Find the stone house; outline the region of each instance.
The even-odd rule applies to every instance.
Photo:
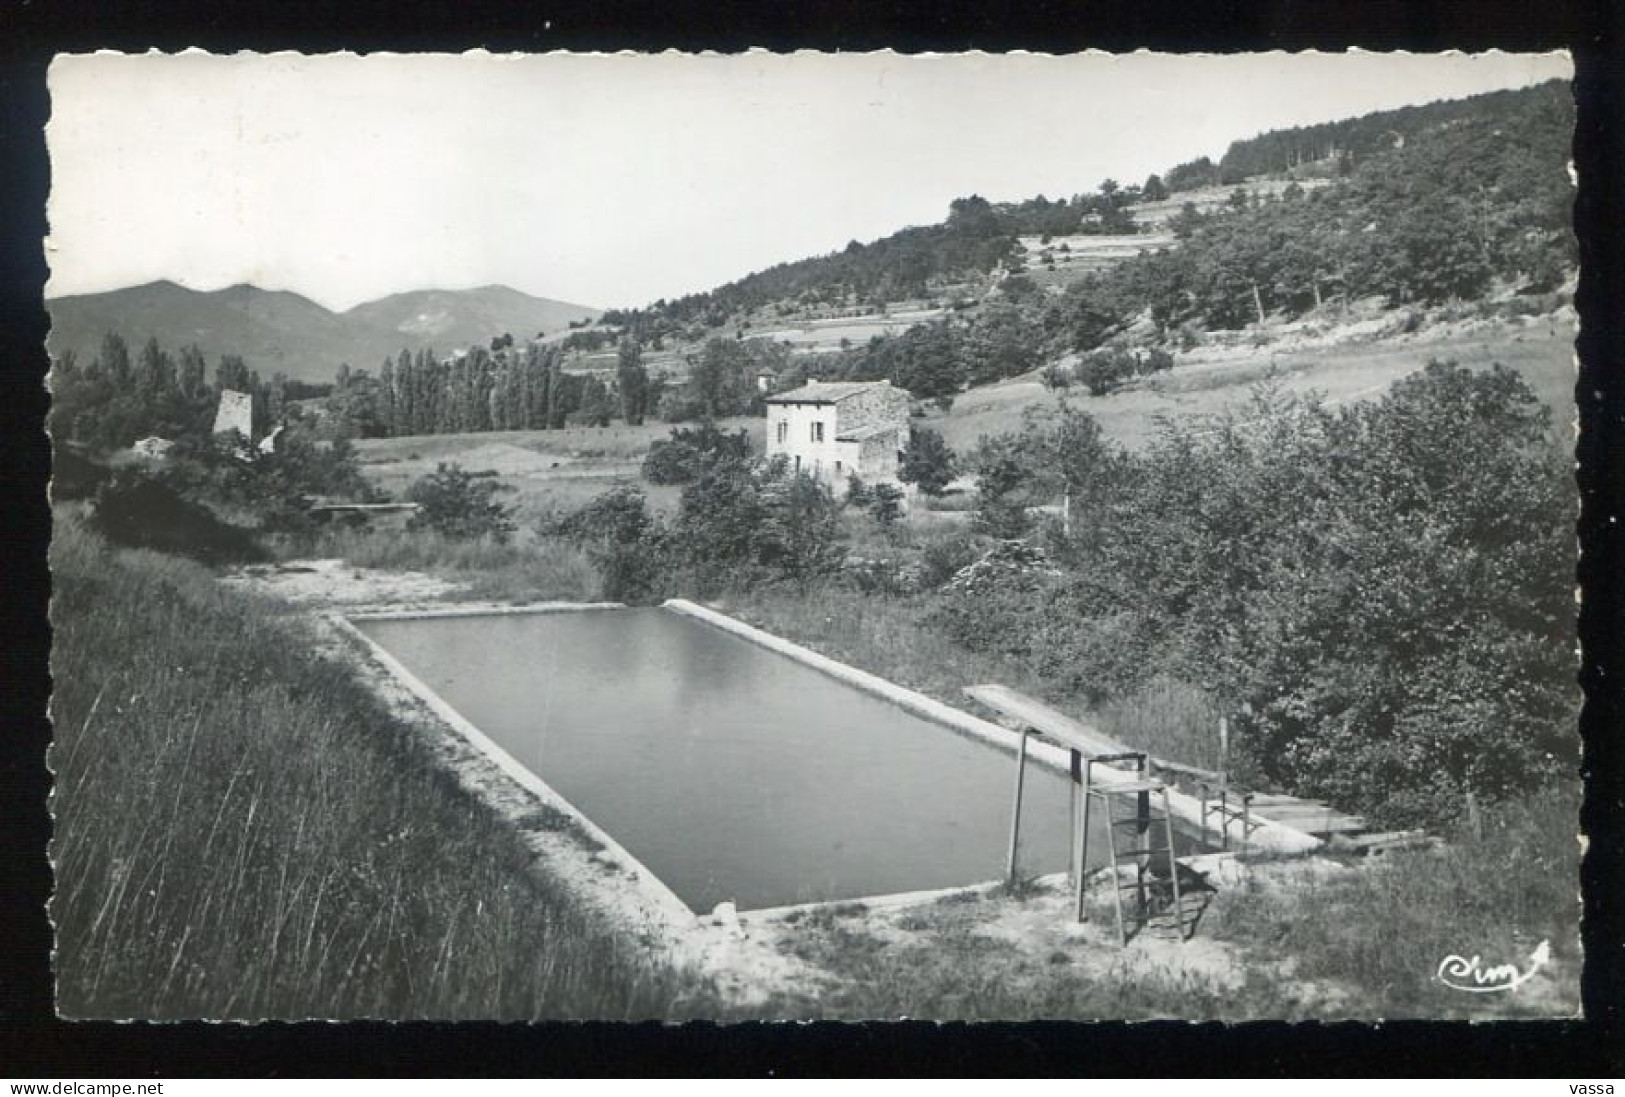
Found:
[[[810,382],[800,387],[767,398],[766,455],[771,458],[782,454],[789,458],[794,468],[830,485],[837,493],[845,490],[848,476],[855,473],[868,483],[898,483],[899,456],[908,439],[910,395],[887,381],[857,382]]]

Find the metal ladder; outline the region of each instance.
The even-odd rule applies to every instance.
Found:
[[[1158,891],[1171,890],[1171,904],[1166,909],[1172,916],[1174,936],[1182,942],[1185,936],[1172,822],[1166,783],[1149,777],[1148,756],[1143,751],[1085,757],[1083,767],[1082,835],[1080,861],[1086,857],[1092,807],[1098,803],[1108,832],[1113,899],[1120,944],[1126,945],[1130,937],[1124,909],[1124,891],[1133,891],[1136,933],[1150,926],[1159,913]],[[1133,780],[1096,783],[1093,778],[1094,766],[1133,762]],[[1084,900],[1085,872],[1081,863],[1075,877],[1076,918],[1080,923],[1089,920]],[[1161,798],[1163,845],[1155,844],[1151,800],[1154,795]],[[1165,880],[1153,879],[1153,861],[1161,855],[1167,868]],[[1124,883],[1120,867],[1123,860],[1131,858],[1134,869],[1131,881]],[[1132,813],[1121,818],[1116,814],[1116,805],[1132,798]],[[1124,836],[1132,845],[1122,846],[1119,836]]]

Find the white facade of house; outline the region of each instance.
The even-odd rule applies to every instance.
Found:
[[[813,382],[767,399],[766,456],[787,456],[794,468],[827,484],[838,493],[845,490],[849,476],[855,473],[868,483],[897,482],[900,451],[908,440],[910,394],[885,382]]]

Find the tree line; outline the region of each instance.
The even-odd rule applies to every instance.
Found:
[[[1130,695],[1160,675],[1198,686],[1230,709],[1247,771],[1297,794],[1319,796],[1392,826],[1438,823],[1458,816],[1466,791],[1493,801],[1574,773],[1573,544],[1574,484],[1548,410],[1516,374],[1502,367],[1477,372],[1436,361],[1377,400],[1330,409],[1313,399],[1261,392],[1248,408],[1205,420],[1169,422],[1148,449],[1131,453],[1106,443],[1094,419],[1075,409],[1031,416],[1021,432],[985,440],[970,460],[980,483],[978,523],[997,538],[1034,534],[1028,503],[1062,497],[1070,504],[1070,532],[1052,528],[1048,541],[1061,573],[1036,583],[947,593],[928,621],[966,646],[1018,659],[1060,691],[1090,699]]]
[[[53,437],[105,451],[126,447],[141,438],[154,435],[172,440],[206,438],[211,431],[221,390],[245,391],[253,396],[255,434],[262,433],[282,417],[292,402],[323,396],[329,387],[293,381],[279,373],[264,381],[239,355],[220,356],[211,375],[202,351],[193,343],[172,354],[153,336],[133,355],[121,334],[105,334],[97,355],[86,363],[71,351],[55,358],[50,375],[52,405],[47,421]]]
[[[452,358],[440,359],[433,350],[407,351],[383,362],[375,375],[365,370],[340,369],[327,405],[329,414],[364,437],[561,428],[580,425],[604,426],[615,417],[636,424],[659,403],[662,381],[650,377],[635,346],[622,353],[614,379],[564,370],[562,348],[531,343],[518,348],[510,338],[496,337],[491,347],[476,346]]]

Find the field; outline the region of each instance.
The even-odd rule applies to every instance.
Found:
[[[1205,344],[1176,356],[1176,368],[1109,395],[1094,398],[1080,386],[1050,391],[1033,373],[958,395],[949,414],[932,411],[923,423],[940,431],[956,451],[969,452],[981,436],[1016,431],[1027,408],[1052,406],[1062,399],[1096,417],[1108,437],[1133,449],[1155,437],[1158,417],[1209,415],[1244,402],[1256,385],[1268,385],[1290,393],[1318,393],[1333,403],[1379,396],[1389,385],[1439,357],[1479,369],[1498,362],[1518,370],[1551,408],[1573,408],[1573,341],[1577,333],[1572,313],[1528,318],[1470,317],[1441,321],[1407,334],[1402,316],[1376,312],[1347,321],[1274,325],[1262,334],[1211,334]],[[651,442],[667,437],[670,425],[650,421],[641,426],[442,435],[360,441],[356,445],[366,472],[380,487],[397,494],[440,461],[456,461],[471,470],[493,470],[516,491],[510,498],[524,523],[552,508],[570,509],[615,486],[639,483],[656,509],[668,513],[676,507],[676,490],[642,483],[637,469]],[[763,419],[725,420],[723,428],[748,430],[759,453],[763,444]],[[1556,412],[1561,425],[1573,412]]]
[[[1316,333],[1303,325],[1281,326],[1260,346],[1239,338],[1209,343],[1176,356],[1175,369],[1109,395],[1093,398],[1082,386],[1052,392],[1032,373],[957,396],[950,414],[929,421],[957,451],[970,450],[981,436],[1016,431],[1027,408],[1053,405],[1062,399],[1097,418],[1107,436],[1133,449],[1155,437],[1157,416],[1186,417],[1216,413],[1244,401],[1255,384],[1273,385],[1284,392],[1319,393],[1332,403],[1378,396],[1391,384],[1437,358],[1479,369],[1498,362],[1519,371],[1562,422],[1573,416],[1573,341],[1578,331],[1570,318],[1482,319],[1444,323],[1412,333],[1389,330],[1401,321],[1391,318]]]
[[[606,428],[575,427],[549,431],[508,431],[361,440],[355,444],[364,471],[376,485],[398,497],[414,480],[433,472],[438,462],[456,462],[472,472],[492,470],[513,492],[503,500],[514,507],[520,524],[526,528],[551,510],[570,510],[615,487],[635,483],[647,493],[652,507],[664,513],[675,509],[679,489],[643,483],[638,468],[652,443],[670,436],[671,425],[653,421],[632,428],[618,422]],[[763,419],[724,420],[719,426],[728,431],[747,429],[758,453],[763,445]]]

